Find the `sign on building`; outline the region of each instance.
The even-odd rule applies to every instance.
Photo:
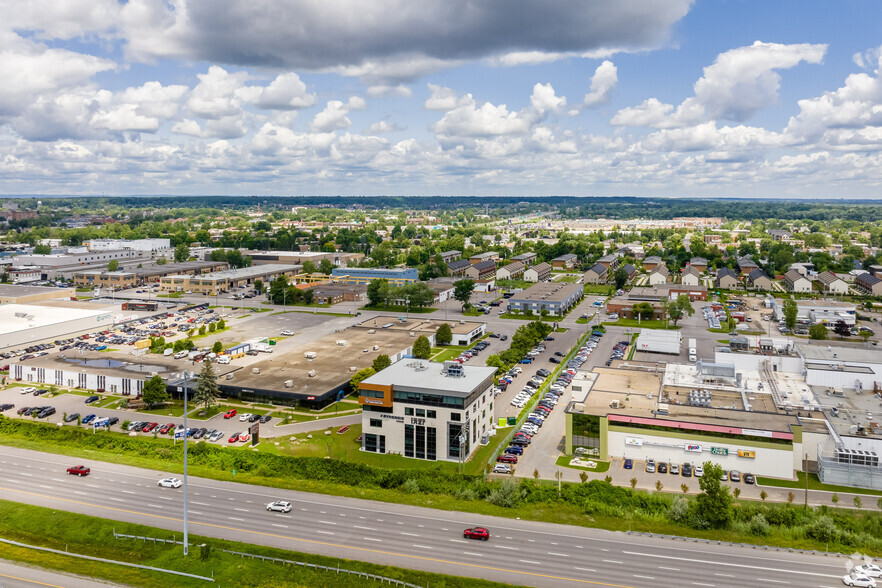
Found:
[[[737,455],[738,453],[738,457],[751,458],[755,458],[755,451],[747,450],[738,450]]]
[[[684,450],[690,452],[695,452],[700,453],[704,450],[703,449],[701,445],[693,444],[685,444],[684,446]]]
[[[715,455],[727,456],[729,452],[728,448],[711,447],[711,453]]]
[[[625,439],[625,444],[627,445],[638,446],[642,446],[643,444],[643,440],[639,438],[627,437]]]

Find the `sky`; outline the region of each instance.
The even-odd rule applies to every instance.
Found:
[[[0,194],[339,195],[525,195],[789,198],[882,198],[882,2],[871,0],[423,0],[0,0]]]

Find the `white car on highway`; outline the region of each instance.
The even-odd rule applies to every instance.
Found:
[[[877,584],[873,578],[863,574],[857,574],[853,573],[844,575],[842,579],[843,583],[848,586],[866,588],[875,588]]]
[[[290,330],[285,330],[281,332],[282,337],[283,336],[293,336],[294,334],[294,332]]]
[[[266,507],[267,511],[287,513],[291,511],[292,507],[291,503],[287,501],[275,501],[267,504]]]
[[[178,488],[182,486],[181,480],[174,478],[166,478],[158,481],[158,486],[162,487],[171,488]]]
[[[877,578],[882,577],[882,569],[878,565],[872,564],[865,564],[855,567],[852,571],[853,574],[857,574],[869,576],[873,578]]]

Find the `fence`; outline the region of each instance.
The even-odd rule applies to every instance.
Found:
[[[126,562],[118,561],[97,557],[80,554],[44,547],[30,545],[2,538],[0,538],[0,542],[7,544],[65,556],[105,563],[176,575],[198,579],[210,582],[215,582],[213,578],[206,577],[188,573]]]
[[[392,578],[377,575],[338,567],[333,567],[310,563],[284,559],[223,549],[218,549],[218,551],[234,555],[256,559],[266,562],[278,563],[283,564],[301,566],[318,570],[332,572],[339,574],[343,573],[380,582],[404,587],[405,588],[423,588],[423,587]],[[183,544],[183,542],[172,539],[166,539],[150,537],[119,534],[114,531],[114,537],[118,539],[129,539],[145,541],[150,541],[156,543]]]

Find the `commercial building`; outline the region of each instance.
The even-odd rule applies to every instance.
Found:
[[[256,280],[260,280],[267,284],[272,280],[280,276],[293,276],[300,270],[301,266],[278,264],[261,265],[214,272],[199,276],[194,276],[178,274],[166,276],[160,279],[160,290],[167,292],[184,291],[207,295],[218,295],[234,288],[253,285]]]
[[[152,253],[170,254],[172,250],[169,238],[156,238],[154,239],[137,239],[133,240],[119,239],[93,239],[84,243],[91,252],[122,250],[131,250]]]
[[[529,268],[524,271],[524,281],[537,283],[547,280],[551,277],[552,269],[550,264],[543,262]]]
[[[262,251],[250,250],[243,252],[243,256],[251,257],[252,265],[285,264],[301,265],[307,261],[311,261],[317,268],[320,264],[325,258],[339,268],[357,264],[365,255],[360,253],[332,252],[294,251]]]
[[[72,276],[75,285],[83,287],[112,287],[117,288],[139,286],[147,283],[158,282],[165,276],[180,275],[202,275],[217,271],[221,271],[230,267],[226,262],[204,261],[192,261],[194,262],[170,263],[159,265],[153,264],[148,267],[132,268],[122,271],[109,272],[105,270],[77,271]]]
[[[430,460],[457,461],[468,459],[493,432],[494,402],[492,390],[495,368],[460,365],[456,362],[435,363],[424,360],[403,360],[362,381],[359,385],[359,403],[363,405],[362,426],[363,435],[362,449],[369,452],[398,454],[410,458]]]
[[[50,300],[64,299],[68,300],[76,298],[76,292],[74,288],[60,288],[36,286],[18,285],[0,285],[0,304],[30,304]]]
[[[552,315],[563,316],[580,301],[583,296],[583,284],[572,284],[543,282],[536,284],[525,290],[515,293],[508,301],[508,307],[509,311],[525,312],[529,311],[534,314],[541,314],[543,310]]]
[[[357,284],[368,284],[375,280],[382,279],[386,279],[391,286],[401,286],[416,282],[418,279],[418,270],[415,268],[334,268],[331,275],[339,282]]]
[[[794,470],[801,470],[803,457],[803,427],[798,417],[777,409],[769,394],[750,392],[750,398],[743,393],[742,383],[732,365],[698,363],[694,366],[637,362],[630,362],[623,366],[611,368],[598,367],[587,373],[581,371],[573,381],[573,400],[566,408],[566,450],[569,455],[588,455],[603,460],[613,458],[652,459],[658,462],[698,465],[710,460],[727,470],[737,470],[764,476],[792,478]]]
[[[797,324],[810,325],[819,323],[832,325],[840,320],[844,321],[847,325],[852,326],[856,324],[857,305],[848,302],[829,300],[797,300]],[[784,319],[783,300],[774,299],[772,303],[772,318],[779,321]]]
[[[335,304],[343,302],[363,302],[366,298],[367,285],[359,284],[342,284],[322,283],[308,286],[314,293],[314,302],[321,304]]]
[[[49,341],[75,333],[93,330],[101,330],[114,324],[114,316],[118,311],[118,307],[91,307],[84,303],[70,302],[62,306],[18,304],[0,304],[0,350],[15,349],[45,340]]]

